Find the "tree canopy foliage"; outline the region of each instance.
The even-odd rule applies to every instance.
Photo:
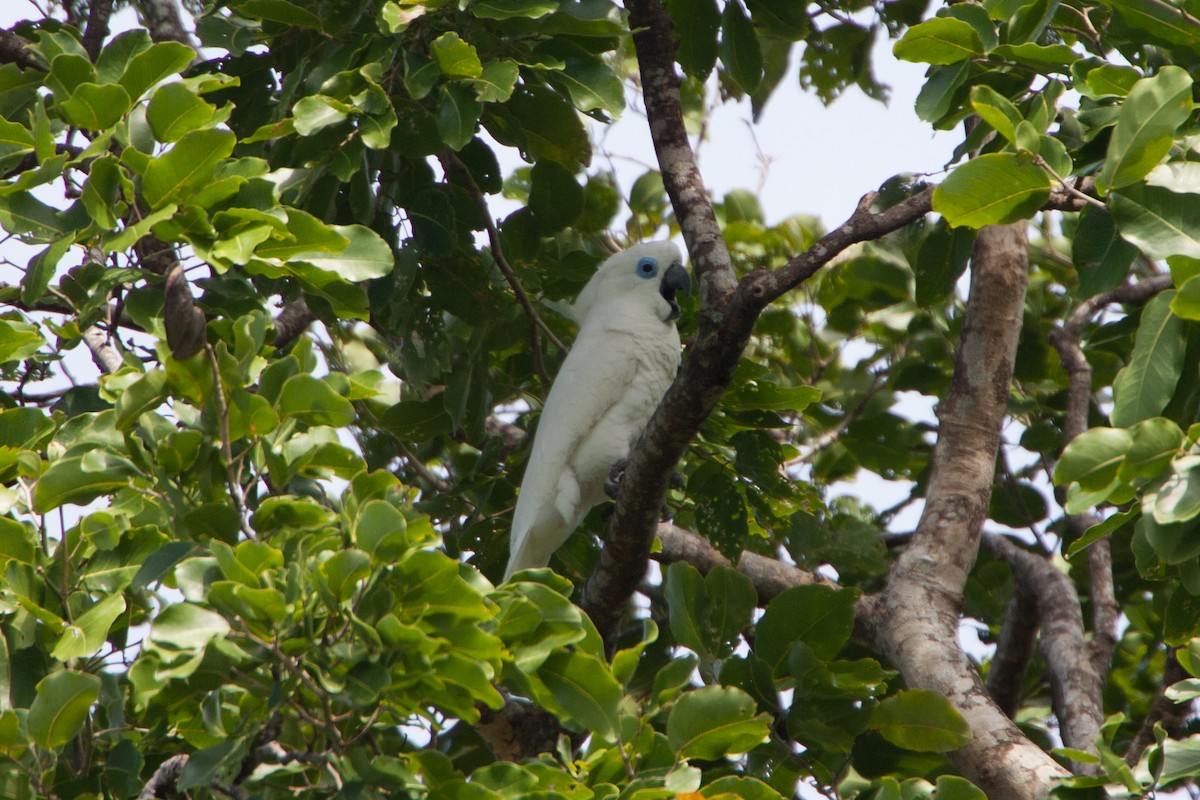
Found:
[[[1200,26],[1185,0],[893,0],[627,0],[249,0],[133,2],[140,24],[119,31],[112,0],[62,1],[0,33],[0,220],[11,281],[0,287],[0,795],[7,797],[351,797],[776,798],[1142,797],[1200,776],[1200,734],[1187,715],[1200,687],[1200,148],[1193,75],[1200,66]],[[614,246],[672,235],[686,242],[700,293],[685,303],[683,368],[631,457],[614,510],[592,514],[551,565],[501,585],[510,515],[541,401],[574,333],[564,308]],[[756,116],[786,80],[830,102],[848,90],[886,97],[871,48],[890,37],[897,58],[929,66],[915,114],[962,139],[944,174],[921,177],[895,152],[896,178],[865,192],[853,216],[827,230],[804,208],[771,222],[748,189],[710,201],[691,146],[714,104],[748,101]],[[628,187],[595,152],[600,130],[635,104],[659,161]],[[870,475],[906,488],[899,504],[846,498],[838,486]],[[936,402],[937,420],[912,418],[905,397]],[[989,646],[963,650],[964,624]],[[915,530],[901,528],[908,508],[923,509]]]

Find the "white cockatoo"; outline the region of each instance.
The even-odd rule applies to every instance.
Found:
[[[681,312],[675,294],[690,291],[690,280],[677,245],[668,242],[639,244],[614,255],[600,266],[572,306],[572,316],[579,325],[578,335],[546,398],[514,513],[505,581],[520,569],[544,567],[590,509],[605,500],[604,485],[615,463],[626,457],[679,369],[681,342],[674,322]]]

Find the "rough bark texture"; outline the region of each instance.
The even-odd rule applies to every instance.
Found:
[[[945,696],[964,717],[974,735],[971,741],[949,755],[957,767],[992,798],[1043,798],[1064,769],[1025,737],[989,696],[975,668],[958,643],[957,634],[963,587],[975,560],[992,485],[1001,424],[1005,414],[1023,308],[1027,278],[1027,242],[1024,222],[1006,226],[991,226],[980,231],[972,257],[971,288],[951,386],[938,412],[940,427],[924,512],[909,545],[895,562],[884,592],[859,603],[863,625],[875,647],[899,668],[909,687],[933,690]]]

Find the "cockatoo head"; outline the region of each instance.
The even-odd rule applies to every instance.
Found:
[[[684,265],[681,252],[674,243],[666,241],[638,244],[616,254],[603,263],[584,288],[572,309],[575,318],[580,324],[591,311],[615,303],[625,311],[649,312],[664,322],[674,321],[681,313],[676,297],[678,292],[688,293],[690,289],[690,278]]]

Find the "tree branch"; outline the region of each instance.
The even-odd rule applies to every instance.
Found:
[[[102,48],[105,39],[110,32],[109,23],[113,9],[114,0],[90,0],[88,20],[82,38],[82,43],[92,62],[96,61]]]
[[[1145,749],[1155,741],[1154,726],[1161,722],[1168,731],[1178,731],[1189,715],[1191,706],[1187,703],[1177,703],[1166,696],[1166,688],[1188,677],[1172,651],[1168,652],[1159,688],[1148,712],[1127,751],[1124,759],[1127,764],[1134,765],[1139,762]]]
[[[1024,591],[1035,596],[1036,618],[1040,632],[1038,649],[1047,665],[1054,705],[1064,744],[1069,747],[1095,754],[1095,741],[1103,721],[1102,694],[1104,673],[1096,670],[1088,657],[1082,612],[1074,586],[1069,577],[1044,558],[1021,548],[1002,536],[987,534],[983,542],[997,555],[1011,566],[1016,583],[1025,585]],[[1075,774],[1100,774],[1100,764],[1072,763]]]
[[[0,63],[12,63],[23,69],[31,69],[44,70],[43,65],[39,63],[35,55],[29,48],[28,40],[10,31],[0,31]]]
[[[859,601],[860,620],[874,647],[899,668],[909,686],[940,692],[962,714],[974,736],[970,742],[949,754],[952,762],[990,797],[1023,798],[1043,797],[1064,770],[1015,726],[992,701],[957,638],[962,591],[975,560],[992,486],[1001,425],[1005,416],[1025,298],[1028,261],[1025,222],[981,229],[972,255],[971,286],[951,385],[938,413],[940,427],[924,511],[910,543],[894,564],[883,593]]]

